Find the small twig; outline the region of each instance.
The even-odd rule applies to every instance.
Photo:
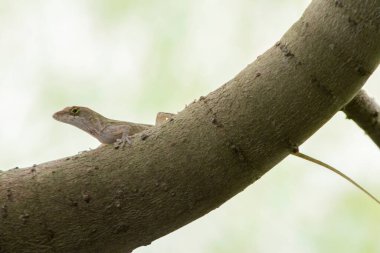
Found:
[[[358,94],[341,110],[347,114],[347,118],[351,119],[366,132],[366,133],[376,144],[380,149],[380,107],[373,98],[369,97],[364,90],[360,90]]]

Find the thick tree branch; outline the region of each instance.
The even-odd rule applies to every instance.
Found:
[[[353,97],[377,66],[380,58],[380,17],[378,13],[380,2],[376,0],[361,1],[353,0],[340,1],[324,0],[314,0],[299,21],[294,24],[278,43],[222,87],[197,101],[178,114],[172,121],[144,132],[144,138],[137,134],[132,145],[122,150],[105,147],[64,159],[40,165],[35,168],[8,171],[0,174],[0,252],[124,252],[146,244],[196,219],[214,209],[255,181],[290,153],[293,147],[302,143],[316,131]]]
[[[346,114],[349,119],[351,119],[366,132],[366,133],[376,144],[380,149],[380,107],[373,98],[369,97],[365,91],[361,90],[354,98],[354,99],[347,104],[342,110]]]

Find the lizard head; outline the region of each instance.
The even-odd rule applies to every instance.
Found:
[[[99,121],[102,116],[94,111],[88,108],[79,106],[70,106],[72,107],[67,107],[62,110],[57,112],[53,114],[53,118],[61,122],[62,122],[73,125],[83,130],[87,131],[89,127],[93,126],[96,122],[98,119]]]

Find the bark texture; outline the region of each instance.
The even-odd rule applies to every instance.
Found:
[[[353,120],[356,124],[362,128],[365,132],[380,149],[380,107],[373,98],[369,97],[365,91],[361,90],[354,98],[350,103],[345,106],[342,110],[346,114],[348,118]]]
[[[14,170],[0,173],[0,253],[33,252],[127,252],[169,233],[211,211],[255,181],[292,151],[294,147],[302,143],[338,111],[344,105],[351,100],[377,66],[380,58],[380,0],[359,1],[314,0],[299,21],[295,23],[279,42],[225,85],[187,107],[171,121],[136,136],[132,145],[122,150],[115,150],[109,146],[64,159],[39,165],[33,168]]]

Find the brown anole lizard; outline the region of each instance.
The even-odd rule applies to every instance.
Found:
[[[53,118],[57,120],[77,127],[88,133],[97,139],[103,144],[114,144],[115,148],[122,147],[127,143],[131,144],[131,136],[154,126],[152,125],[120,121],[107,118],[96,112],[88,108],[79,106],[65,107],[64,109],[53,114]],[[295,149],[292,154],[310,162],[317,164],[337,174],[351,183],[379,204],[380,204],[379,200],[352,179],[337,169],[319,160],[302,153]],[[175,114],[159,112],[156,117],[156,125],[161,125],[170,119]]]
[[[122,147],[127,143],[131,144],[131,140],[130,136],[145,130],[153,126],[154,125],[144,124],[115,120],[107,118],[96,112],[86,107],[77,106],[63,108],[64,109],[53,114],[53,118],[57,120],[77,127],[88,133],[97,139],[103,144],[114,144],[115,148]],[[174,114],[159,112],[156,117],[156,125],[160,125],[170,118]]]

